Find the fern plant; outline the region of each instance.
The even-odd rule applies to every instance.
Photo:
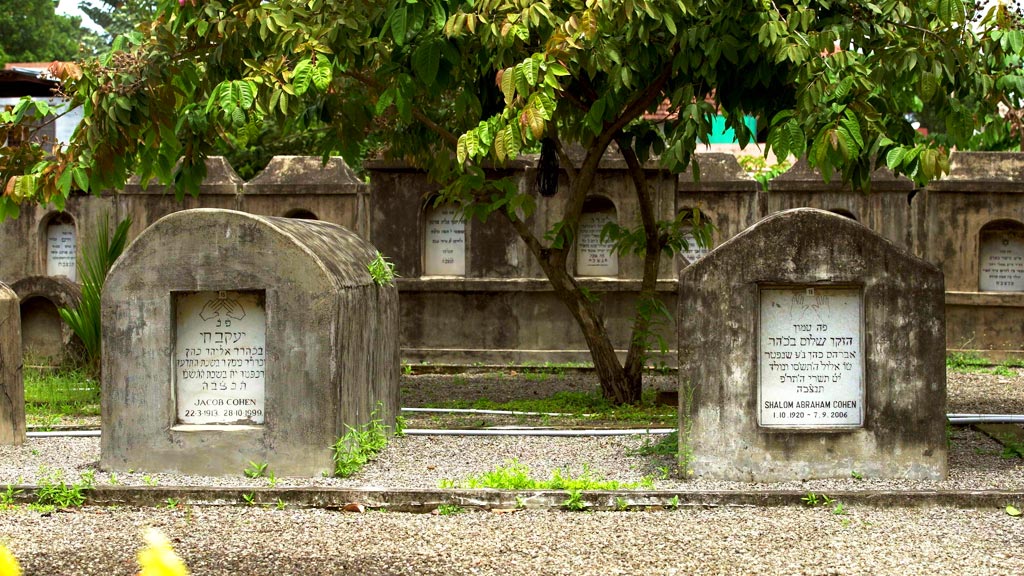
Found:
[[[72,308],[61,308],[59,312],[63,320],[72,330],[82,343],[85,367],[98,378],[101,353],[101,322],[100,315],[102,287],[109,270],[126,247],[131,218],[124,218],[110,235],[108,218],[104,217],[96,236],[84,246],[78,267],[82,272],[81,282],[82,286],[81,297],[77,305]]]

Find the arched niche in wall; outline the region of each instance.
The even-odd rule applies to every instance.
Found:
[[[320,220],[315,213],[307,209],[300,208],[298,209],[294,209],[287,211],[284,215],[284,217],[288,218],[308,220]]]
[[[429,199],[423,211],[424,219],[423,268],[425,276],[466,276],[466,222],[459,208],[452,204],[435,205],[434,199]]]
[[[586,199],[580,216],[576,247],[576,276],[613,277],[618,275],[618,255],[613,251],[613,242],[602,239],[602,231],[608,223],[617,223],[617,212],[614,203],[605,197],[593,196]]]
[[[855,214],[848,210],[840,208],[828,209],[829,212],[845,217],[854,221],[859,221]]]
[[[28,298],[20,303],[22,347],[24,354],[33,361],[39,360],[50,361],[59,361],[63,353],[62,330],[62,321],[56,305],[45,297],[37,296]]]
[[[694,263],[704,257],[710,250],[712,246],[705,247],[700,245],[692,231],[694,224],[694,209],[690,207],[685,207],[677,212],[677,218],[684,232],[683,235],[686,245],[678,254],[682,262],[683,267]],[[706,215],[701,212],[700,217],[700,224],[714,224]]]
[[[1012,220],[995,220],[982,227],[979,233],[979,291],[1016,292],[1024,292],[1024,223]]]
[[[76,264],[77,248],[77,232],[75,222],[72,216],[66,213],[61,212],[50,214],[42,220],[41,235],[44,243],[45,269],[47,276],[63,276],[73,281],[77,281],[77,268]]]
[[[57,365],[70,353],[75,351],[70,347],[79,345],[76,337],[68,325],[63,322],[59,315],[58,309],[75,307],[81,299],[81,289],[78,284],[62,276],[28,276],[15,282],[10,286],[19,297],[21,317],[21,329],[23,349],[31,360],[47,361]]]

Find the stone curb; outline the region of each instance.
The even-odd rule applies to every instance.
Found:
[[[166,507],[170,504],[209,506],[252,505],[304,508],[345,509],[347,505],[358,504],[366,508],[398,512],[429,513],[444,505],[453,505],[468,509],[507,511],[516,509],[549,510],[565,509],[568,492],[564,490],[539,490],[529,491],[474,489],[470,490],[412,489],[270,488],[144,486],[103,486],[85,490],[86,504],[104,506]],[[655,510],[682,507],[751,507],[806,506],[807,491],[784,490],[764,491],[645,491],[639,490],[601,491],[580,491],[580,500],[587,510]],[[849,509],[854,506],[897,507],[1002,508],[1011,504],[1020,507],[1024,502],[1024,491],[979,490],[975,491],[894,491],[871,490],[815,493],[822,503],[825,496]],[[15,501],[28,504],[35,501],[39,486],[19,485],[11,488],[17,493]]]

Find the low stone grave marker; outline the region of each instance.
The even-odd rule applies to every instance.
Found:
[[[22,357],[19,298],[14,291],[4,284],[0,282],[0,445],[21,445],[25,439],[25,405],[22,369]]]
[[[854,221],[825,211],[804,208],[774,214],[728,241],[682,272],[679,287],[680,443],[693,452],[691,468],[695,475],[728,480],[764,482],[851,476],[854,472],[871,477],[937,479],[946,477],[945,407],[946,403],[943,278],[940,271]]]
[[[110,271],[103,293],[103,360],[101,468],[117,470],[129,469],[223,475],[240,473],[252,462],[263,463],[277,475],[314,476],[333,469],[330,446],[351,427],[358,427],[378,418],[387,425],[397,415],[399,362],[397,288],[376,283],[366,267],[377,255],[373,247],[344,227],[320,221],[258,216],[226,210],[202,209],[177,212],[161,219],[140,235]]]

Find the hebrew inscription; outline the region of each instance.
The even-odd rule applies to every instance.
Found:
[[[64,276],[73,281],[77,281],[76,272],[76,234],[74,224],[66,223],[62,224],[51,224],[47,226],[47,276]]]
[[[601,240],[601,232],[605,225],[616,220],[614,210],[583,213],[580,218],[577,245],[577,276],[618,276],[618,266],[617,255],[613,252],[613,242]]]
[[[984,291],[1018,292],[1024,291],[1024,232],[1013,230],[1006,230],[991,233],[987,235],[983,234],[980,252],[980,261],[979,290]]]
[[[176,294],[177,319],[176,348],[174,363],[178,422],[184,424],[263,424],[265,415],[266,325],[266,315],[261,293],[221,291]]]
[[[863,353],[861,331],[861,295],[859,289],[839,288],[781,288],[760,290],[759,375],[759,424],[764,427],[801,428],[859,427],[863,425]]]
[[[426,275],[465,276],[465,221],[455,206],[446,205],[436,207],[428,211],[426,222],[425,255],[424,270]]]

